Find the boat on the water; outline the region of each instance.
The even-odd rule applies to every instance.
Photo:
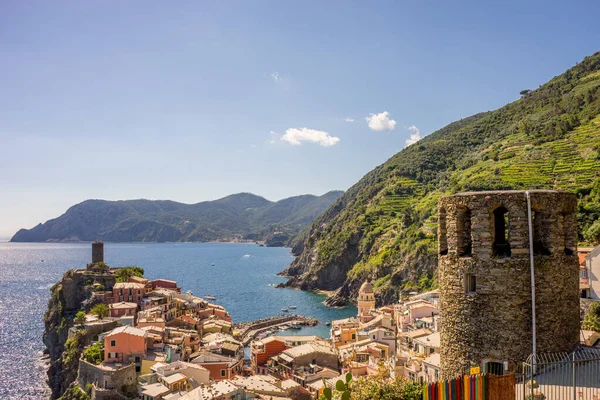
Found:
[[[286,325],[282,325],[277,329],[280,331],[284,331],[290,329],[290,326]]]
[[[328,320],[326,323],[326,326],[330,326],[331,324],[330,320],[329,322]]]
[[[209,294],[203,297],[207,300],[216,300],[216,297],[212,295]]]
[[[211,266],[215,266],[215,264],[213,263],[211,263]]]
[[[280,309],[282,310],[280,311],[284,312],[288,312],[289,311],[288,307],[285,307]]]
[[[287,307],[290,309],[296,309],[297,307],[298,306],[291,305]]]
[[[291,323],[290,324],[289,329],[299,330],[301,329],[301,325],[296,321],[295,321]]]

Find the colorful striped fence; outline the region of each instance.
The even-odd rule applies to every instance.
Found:
[[[478,374],[476,375],[467,375],[453,379],[428,384],[424,385],[423,392],[423,400],[515,400],[515,388],[516,380],[514,375],[508,375],[502,376],[487,374]]]

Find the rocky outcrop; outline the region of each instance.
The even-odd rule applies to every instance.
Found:
[[[83,270],[68,270],[60,281],[51,288],[51,295],[48,305],[48,309],[44,317],[45,328],[43,336],[43,341],[46,346],[46,351],[50,358],[50,366],[48,372],[48,383],[52,391],[52,399],[58,398],[63,395],[77,376],[79,359],[84,346],[88,344],[90,339],[83,331],[77,332],[69,337],[69,329],[73,324],[73,317],[82,307],[83,302],[91,297],[94,283],[98,283],[107,288],[112,288],[115,282],[115,276],[111,274],[99,274]]]

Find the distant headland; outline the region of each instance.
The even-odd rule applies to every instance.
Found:
[[[20,229],[9,241],[14,242],[87,242],[97,240],[112,242],[259,242],[271,246],[284,246],[289,244],[294,237],[343,194],[343,191],[331,191],[320,196],[310,195],[301,195],[274,202],[253,194],[245,193],[234,194],[217,200],[191,204],[187,204],[166,200],[128,200],[122,201],[88,200],[70,207],[63,215],[29,229]]]

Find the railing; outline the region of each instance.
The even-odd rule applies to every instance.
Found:
[[[533,356],[529,357],[522,367],[522,375],[517,386],[517,400],[600,400],[600,349],[594,348],[582,347],[569,354],[565,353],[538,354],[534,363]]]

